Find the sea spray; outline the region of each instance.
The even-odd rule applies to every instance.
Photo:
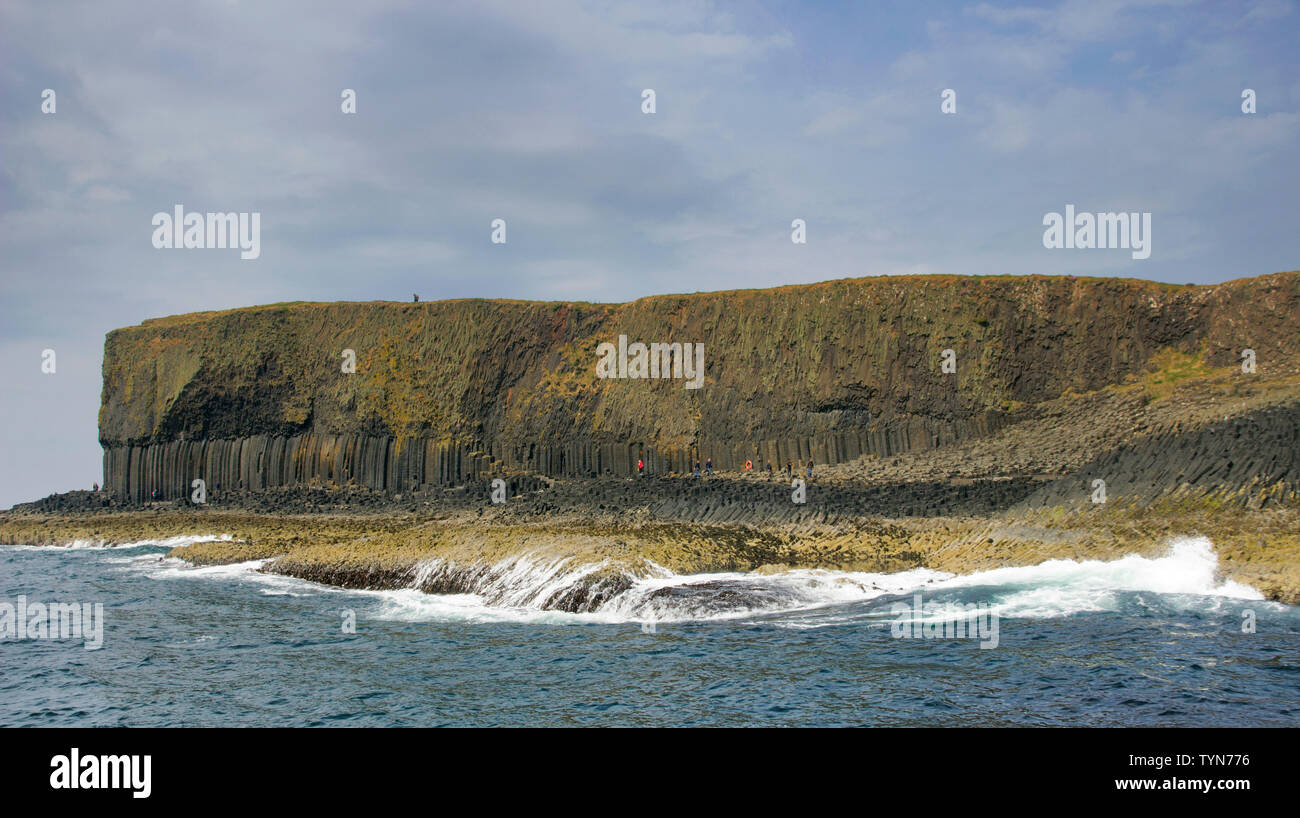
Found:
[[[61,551],[87,549],[128,549],[163,546],[171,548],[184,547],[204,542],[231,542],[234,538],[229,534],[218,535],[210,534],[202,535],[184,535],[155,539],[145,539],[126,542],[115,542],[104,539],[76,539],[66,544],[58,545],[32,545],[24,544],[15,546],[27,549],[51,549]]]
[[[987,613],[1003,618],[1051,618],[1119,608],[1119,594],[1144,591],[1167,595],[1167,600],[1263,600],[1261,593],[1237,582],[1219,580],[1213,546],[1206,538],[1178,538],[1161,557],[1126,556],[1113,560],[1050,560],[1034,566],[999,568],[960,576],[923,568],[894,573],[849,572],[819,569],[793,569],[774,573],[730,572],[680,575],[645,559],[617,563],[607,560],[584,562],[574,557],[528,552],[493,562],[432,558],[414,565],[400,589],[366,591],[384,600],[379,617],[417,621],[444,619],[660,623],[721,620],[773,615],[781,627],[823,627],[834,624],[863,623],[872,627],[888,627],[887,607],[845,608],[877,599],[891,603],[919,591],[945,595],[945,600],[987,604]],[[193,569],[176,560],[141,562],[157,578],[184,577],[226,579],[245,576],[267,586],[263,592],[285,594],[326,588],[289,574],[267,573],[275,567],[270,559]],[[821,610],[812,620],[795,614]]]
[[[1165,555],[1153,558],[1129,555],[1111,561],[1055,559],[1032,566],[999,568],[955,577],[936,586],[943,589],[974,588],[984,586],[1000,589],[995,610],[1002,617],[1049,617],[1117,609],[1119,593],[1148,591],[1161,594],[1260,600],[1265,598],[1257,590],[1237,582],[1220,580],[1218,558],[1209,539],[1204,537],[1180,537],[1171,541]]]
[[[487,604],[496,606],[584,612],[595,611],[606,601],[631,587],[636,576],[627,568],[613,568],[608,561],[577,563],[570,557],[546,558],[531,554],[523,554],[494,563],[478,561],[462,563],[436,558],[416,565],[412,587],[427,593],[476,594]]]
[[[1264,599],[1256,590],[1232,581],[1217,581],[1217,556],[1206,538],[1181,538],[1172,542],[1166,556],[1153,558],[1131,555],[1111,561],[1051,560],[1035,566],[1003,568],[959,576],[922,568],[891,574],[797,568],[777,573],[728,572],[679,575],[649,561],[634,569],[605,562],[579,563],[573,559],[524,554],[497,562],[460,564],[436,558],[419,565],[412,587],[428,593],[475,595],[457,605],[457,616],[465,614],[466,606],[573,613],[590,621],[660,623],[730,619],[813,610],[926,591],[978,597],[965,603],[979,605],[985,623],[975,633],[987,642],[994,638],[989,617],[1056,617],[1115,608],[1118,592],[1143,591],[1200,598]],[[419,616],[438,616],[439,607],[420,606]]]

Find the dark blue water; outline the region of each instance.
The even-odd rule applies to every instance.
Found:
[[[997,648],[983,649],[972,639],[895,639],[889,605],[913,596],[892,594],[749,615],[718,603],[721,618],[671,619],[673,599],[659,603],[653,632],[637,621],[485,606],[471,597],[424,598],[416,592],[353,593],[255,573],[249,566],[196,570],[160,560],[166,545],[112,549],[0,548],[0,601],[100,602],[105,614],[103,648],[86,651],[83,640],[0,640],[0,726],[471,725],[1299,725],[1300,721],[1300,611],[1277,603],[1186,590],[1204,583],[1202,553],[1163,560],[1131,560],[1123,567],[1051,566],[927,584],[926,601],[997,604],[1001,610]],[[356,612],[356,634],[342,632],[343,610]],[[1255,611],[1255,633],[1241,632],[1246,610]]]

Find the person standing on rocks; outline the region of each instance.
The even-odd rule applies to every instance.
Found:
[[[807,475],[810,480],[812,479],[813,475],[814,461],[810,456],[807,466]]]
[[[712,464],[711,457],[706,459],[705,466],[705,472],[706,476],[711,476],[712,468]],[[697,467],[698,469],[698,462]]]
[[[644,462],[640,457],[637,462],[637,471],[639,477],[643,474],[644,466]]]
[[[699,461],[694,461],[694,478],[701,478],[701,467]]]

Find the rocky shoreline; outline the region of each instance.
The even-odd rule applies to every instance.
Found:
[[[173,549],[171,555],[198,565],[270,560],[263,570],[342,587],[360,589],[416,588],[431,593],[480,593],[493,569],[519,559],[598,567],[561,597],[538,601],[548,609],[588,611],[638,577],[662,568],[680,574],[725,571],[771,572],[801,567],[891,573],[921,567],[957,573],[1060,559],[1114,559],[1130,554],[1159,557],[1177,536],[1206,536],[1214,543],[1223,576],[1252,586],[1271,599],[1300,605],[1300,509],[1280,504],[1255,510],[1201,493],[1173,494],[1155,503],[996,508],[1034,488],[1020,480],[961,484],[860,486],[812,483],[808,506],[792,512],[788,486],[755,478],[719,477],[706,481],[628,478],[597,488],[588,481],[557,481],[494,506],[479,485],[435,499],[353,495],[325,498],[306,492],[262,500],[282,510],[267,513],[216,504],[202,509],[163,503],[151,508],[85,508],[95,498],[60,496],[57,511],[29,507],[0,513],[0,542],[42,545],[117,544],[178,536],[228,535],[232,538]],[[967,510],[927,516],[853,512],[855,507],[883,510],[923,507],[937,491]]]

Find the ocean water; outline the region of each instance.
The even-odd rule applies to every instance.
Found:
[[[260,562],[197,569],[163,555],[180,540],[105,548],[0,546],[0,632],[6,605],[64,602],[103,604],[102,647],[86,650],[87,639],[0,639],[0,726],[608,725],[1063,725],[1300,726],[1300,609],[1266,601],[1252,588],[1216,579],[1217,559],[1209,540],[1171,541],[1167,556],[1098,562],[1052,561],[1041,565],[956,576],[925,570],[880,574],[804,570],[764,576],[733,574],[677,576],[662,570],[589,615],[540,610],[537,604],[593,568],[521,557],[488,571],[474,594],[434,596],[415,591],[351,592],[259,572]],[[956,606],[971,606],[982,627],[975,632]],[[347,611],[355,617],[355,633],[344,630]],[[911,614],[918,599],[930,608]],[[968,633],[952,633],[959,619]]]

